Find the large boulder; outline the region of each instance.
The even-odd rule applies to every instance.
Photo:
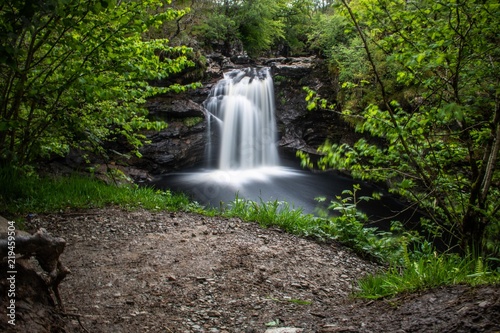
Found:
[[[156,174],[166,173],[195,165],[199,164],[203,161],[205,148],[206,124],[204,120],[200,120],[198,124],[189,125],[182,121],[177,121],[169,122],[168,128],[158,133],[147,135],[152,142],[144,146],[140,151],[143,157],[136,162],[135,165],[146,169],[151,173]]]
[[[314,71],[318,63],[316,57],[302,57],[298,58],[274,58],[264,61],[264,65],[270,66],[274,69],[276,74],[292,79],[301,79],[305,77],[310,76]]]

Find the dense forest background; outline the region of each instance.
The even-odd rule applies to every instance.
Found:
[[[356,178],[383,183],[392,191],[425,211],[427,218],[422,224],[435,237],[445,233],[453,236],[458,251],[494,255],[500,254],[500,185],[499,159],[500,141],[499,79],[500,41],[500,5],[494,0],[389,1],[383,0],[277,0],[206,1],[60,0],[37,1],[7,0],[0,5],[0,164],[4,167],[28,168],[41,159],[68,153],[71,147],[106,155],[104,142],[125,138],[137,156],[145,138],[140,130],[164,128],[164,123],[149,120],[143,105],[146,99],[156,94],[198,87],[197,83],[172,83],[167,87],[150,84],[182,73],[188,68],[204,69],[205,55],[215,52],[228,56],[269,57],[316,56],[328,64],[329,75],[337,77],[339,95],[333,103],[306,87],[304,95],[312,112],[319,107],[338,114],[365,138],[351,145],[328,142],[319,148],[323,157],[317,166],[345,170]],[[314,167],[306,154],[300,154],[305,166]]]

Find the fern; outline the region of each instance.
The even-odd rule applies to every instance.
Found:
[[[408,247],[408,240],[405,238],[407,237],[402,237],[401,241],[402,253],[405,267],[409,269],[411,265],[411,261],[409,256]]]
[[[480,275],[484,274],[485,270],[484,268],[484,264],[482,258],[483,257],[478,257],[478,259],[476,260],[474,272],[475,272],[475,275]]]

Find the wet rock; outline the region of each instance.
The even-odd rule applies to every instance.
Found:
[[[151,115],[159,117],[167,118],[174,118],[179,117],[183,118],[190,117],[204,117],[204,111],[203,107],[199,104],[191,100],[187,99],[174,100],[169,96],[164,96],[162,97],[156,97],[149,100],[146,105]]]
[[[281,62],[273,62],[274,67],[273,68],[277,75],[281,75],[290,78],[297,79],[301,79],[311,74],[314,68],[314,58],[294,58],[290,59],[286,59]]]
[[[302,88],[306,86],[316,91],[323,97],[327,98],[333,104],[337,97],[335,78],[328,74],[328,70],[323,61],[312,57],[307,58],[279,58],[269,59],[265,63],[271,66],[274,76],[277,124],[280,132],[280,146],[292,149],[301,149],[308,152],[315,153],[318,146],[328,140],[332,142],[340,142],[349,133],[353,133],[352,129],[341,120],[335,113],[328,110],[315,110],[310,112],[307,108],[306,93]]]
[[[168,128],[158,133],[151,133],[148,137],[152,143],[145,145],[140,151],[143,157],[133,163],[137,166],[143,168],[154,174],[166,173],[170,171],[175,170],[194,165],[201,162],[204,157],[206,124],[203,117],[195,120],[200,122],[192,126],[183,121],[178,120],[170,122]]]
[[[245,55],[238,55],[231,57],[231,61],[235,64],[240,64],[238,65],[245,64],[249,64],[253,61],[252,60],[249,56],[244,54]]]

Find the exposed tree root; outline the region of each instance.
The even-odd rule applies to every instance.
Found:
[[[24,258],[35,257],[41,268],[48,274],[47,285],[53,292],[59,307],[63,309],[62,301],[59,292],[58,287],[61,282],[71,271],[61,263],[59,259],[65,248],[66,242],[63,238],[53,236],[41,227],[35,234],[31,235],[25,233],[17,234],[14,238],[14,243],[11,238],[4,238],[0,239],[0,256],[3,260],[9,256],[9,250],[12,250],[12,244],[15,245],[14,251],[16,256],[20,255]]]

